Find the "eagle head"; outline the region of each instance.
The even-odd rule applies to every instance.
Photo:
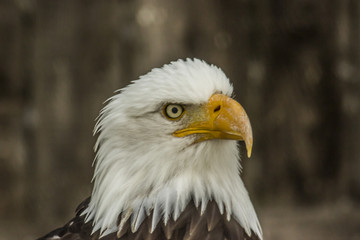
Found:
[[[132,231],[136,231],[146,216],[152,212],[152,231],[161,219],[166,223],[170,218],[176,220],[191,200],[202,213],[210,200],[215,201],[221,213],[226,214],[228,219],[233,218],[241,225],[248,234],[254,233],[261,237],[261,229],[255,212],[243,183],[239,176],[240,168],[237,139],[245,142],[249,158],[251,153],[253,137],[249,119],[241,105],[232,99],[233,87],[221,69],[197,59],[179,60],[155,69],[139,78],[110,98],[107,104],[102,110],[94,131],[98,136],[95,148],[96,153],[93,190],[90,203],[85,212],[87,221],[92,220],[94,224],[93,231],[100,230],[103,235],[116,231],[120,231],[123,223],[130,219]],[[119,213],[123,217],[118,221]]]

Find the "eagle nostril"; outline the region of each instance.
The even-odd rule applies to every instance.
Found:
[[[221,106],[219,105],[214,109],[214,113],[219,111],[221,108]]]

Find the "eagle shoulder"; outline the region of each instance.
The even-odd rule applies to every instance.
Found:
[[[67,223],[62,227],[56,229],[52,231],[44,236],[37,239],[38,240],[94,240],[99,239],[99,231],[91,235],[92,229],[92,221],[85,222],[86,215],[81,213],[87,208],[90,200],[90,196],[81,203],[79,205],[76,210],[76,214],[74,218],[73,218]],[[106,236],[100,239],[107,240],[113,240],[117,239],[116,234],[117,233],[113,233]]]

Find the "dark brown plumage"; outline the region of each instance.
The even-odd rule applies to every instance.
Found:
[[[251,237],[247,235],[239,223],[233,219],[229,221],[226,218],[226,213],[221,214],[217,205],[213,200],[209,202],[204,213],[200,216],[200,210],[195,206],[193,201],[190,202],[175,222],[171,217],[166,225],[161,220],[152,233],[150,233],[152,214],[144,220],[137,231],[132,233],[129,219],[120,233],[112,233],[101,238],[103,240],[171,240],[194,240],[192,239],[201,240],[260,240],[252,231]],[[80,215],[88,205],[90,198],[88,198],[79,205],[76,211],[76,216],[65,225],[38,239],[39,240],[49,240],[53,239],[70,240],[94,240],[99,239],[99,230],[91,236],[92,226],[92,221],[84,222],[85,215]],[[119,219],[122,218],[120,214]]]

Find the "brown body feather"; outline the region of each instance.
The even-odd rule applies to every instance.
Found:
[[[209,202],[204,213],[200,216],[200,211],[191,200],[185,209],[175,222],[171,217],[166,225],[161,220],[152,233],[150,233],[152,216],[146,217],[136,232],[131,232],[130,219],[126,222],[121,232],[117,233],[112,233],[101,238],[101,240],[167,240],[171,239],[176,240],[228,240],[260,240],[253,232],[249,237],[239,223],[232,218],[228,221],[226,218],[226,213],[221,214],[217,205],[213,200]],[[92,240],[99,239],[99,230],[91,235],[93,222],[91,221],[85,223],[85,216],[81,214],[88,205],[90,197],[80,204],[76,211],[76,216],[64,226],[53,231],[37,240],[49,240],[53,239],[70,240]]]

